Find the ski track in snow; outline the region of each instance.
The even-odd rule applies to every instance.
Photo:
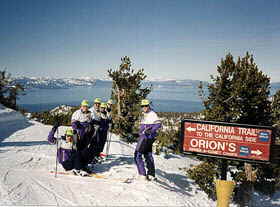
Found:
[[[82,177],[58,174],[56,179],[50,172],[55,170],[56,150],[56,145],[49,145],[47,142],[47,135],[52,127],[33,121],[29,121],[16,112],[5,108],[0,105],[0,157],[1,161],[0,170],[0,205],[31,205],[82,206],[94,205],[103,206],[178,206],[197,207],[216,206],[216,203],[208,199],[206,194],[197,187],[192,180],[189,180],[179,168],[182,167],[189,167],[193,164],[197,164],[199,162],[186,156],[170,155],[167,160],[160,156],[155,156],[157,182],[150,182],[140,181],[136,179],[137,173],[133,158],[135,145],[122,142],[117,136],[112,135],[112,142],[110,148],[111,157],[103,163],[94,165],[94,171],[105,178]],[[66,127],[59,127],[60,136],[64,133]],[[58,169],[59,172],[64,172],[63,168],[59,164]],[[280,196],[273,200],[278,203]],[[129,177],[129,182],[123,181]]]

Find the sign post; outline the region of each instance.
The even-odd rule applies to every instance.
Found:
[[[184,153],[188,153],[195,154],[199,156],[204,156],[220,158],[224,159],[237,160],[251,162],[268,163],[270,160],[270,151],[272,140],[272,127],[250,125],[236,124],[220,122],[203,121],[193,120],[182,120],[182,134],[181,151]]]
[[[235,183],[232,181],[227,181],[227,169],[228,165],[227,160],[237,160],[246,162],[265,163],[269,163],[271,159],[272,127],[251,125],[238,124],[218,122],[191,120],[182,120],[182,127],[181,152],[188,154],[193,154],[199,156],[204,156],[218,158],[222,159],[220,164],[221,174],[221,180],[216,180],[216,188],[218,203],[217,207],[228,206],[230,198],[234,188]]]

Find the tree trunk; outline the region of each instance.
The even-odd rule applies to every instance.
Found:
[[[116,83],[117,95],[117,107],[118,117],[122,116],[121,115],[121,106],[120,103],[121,105],[120,100],[120,91],[118,86]]]

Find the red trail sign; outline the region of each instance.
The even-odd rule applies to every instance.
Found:
[[[223,157],[231,159],[242,159],[247,160],[262,161],[266,162],[270,161],[270,150],[272,134],[272,129],[269,127],[250,125],[233,124],[229,123],[215,122],[204,121],[188,120],[184,120],[182,123],[182,151],[213,156]]]

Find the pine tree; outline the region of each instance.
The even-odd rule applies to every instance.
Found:
[[[272,106],[271,104],[272,110],[272,115],[274,127],[275,142],[278,144],[280,144],[280,90],[278,90],[272,98]]]
[[[275,124],[279,124],[280,126],[280,90],[278,90],[273,97],[272,104],[272,111],[273,121]]]
[[[112,98],[115,104],[114,104],[112,112],[114,123],[115,133],[120,134],[123,139],[128,142],[132,142],[136,140],[137,135],[136,131],[135,124],[138,119],[140,115],[140,103],[142,99],[146,98],[151,91],[151,87],[143,87],[143,82],[146,78],[146,75],[144,73],[144,68],[136,71],[131,68],[132,63],[129,57],[125,56],[126,57],[121,58],[121,64],[118,69],[114,71],[111,68],[108,72],[113,81],[111,98]]]
[[[270,89],[270,79],[259,70],[252,56],[248,52],[244,58],[238,58],[237,63],[235,63],[232,55],[228,54],[225,59],[221,59],[221,64],[217,67],[218,75],[215,77],[211,76],[213,83],[208,85],[209,96],[204,102],[205,109],[204,114],[206,120],[221,121],[244,124],[267,125],[271,125],[272,121],[269,97]]]
[[[11,79],[11,75],[9,74],[4,70],[2,71],[0,71],[0,103],[6,106],[7,107],[14,109],[17,109],[16,102],[16,100],[18,96],[21,91],[24,91],[24,89],[20,84],[16,83]]]
[[[10,75],[7,75],[6,71],[4,70],[5,71],[0,71],[0,103],[4,105],[8,104],[5,102],[7,102],[6,98],[8,90],[8,87],[7,87],[9,83]]]

